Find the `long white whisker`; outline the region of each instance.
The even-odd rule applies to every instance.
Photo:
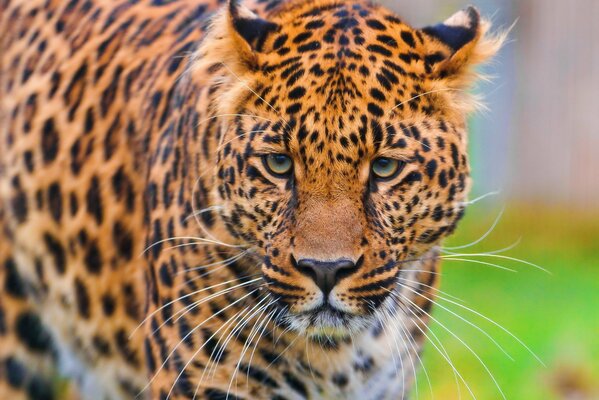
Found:
[[[261,321],[262,316],[269,306],[273,304],[275,300],[272,300],[271,302],[261,307],[261,312],[249,333],[248,337],[245,342],[243,347],[238,361],[234,369],[228,386],[227,393],[225,400],[227,400],[230,394],[234,380],[236,382],[237,373],[239,370],[240,365],[247,350],[248,346],[248,341],[250,344],[257,332],[257,329],[255,333],[254,331],[256,327]]]
[[[218,241],[209,239],[201,238],[190,236],[183,236],[179,237],[175,237],[163,239],[155,242],[143,250],[140,256],[142,256],[149,250],[158,245],[169,241],[180,240],[195,240],[201,242],[209,243],[225,247],[238,248],[244,248],[244,246],[238,245],[231,245]]]
[[[191,335],[207,322],[216,317],[225,311],[229,308],[242,301],[246,298],[250,296],[259,289],[255,289],[230,304],[224,308],[213,314],[201,323],[197,325],[193,328],[184,336],[167,356],[163,362],[158,370],[150,380],[147,385],[146,388],[152,383],[155,378],[166,364],[180,345],[183,342]],[[206,340],[202,346],[198,349],[190,361],[195,357],[207,342]],[[175,380],[175,383],[184,372],[185,368],[184,367]],[[174,383],[167,396],[167,400],[170,396],[174,387]],[[184,366],[187,367],[189,362]],[[144,388],[142,391],[146,389]]]
[[[515,340],[522,346],[542,365],[546,367],[545,363],[541,359],[538,355],[533,352],[527,345],[510,331],[492,319],[464,305],[453,301],[449,299],[439,296],[440,300],[442,300],[457,306],[476,315],[492,324],[500,329],[511,337]]]
[[[542,271],[550,275],[551,275],[551,272],[544,268],[536,264],[523,260],[516,258],[503,255],[483,253],[474,253],[472,254],[456,254],[455,256],[462,257],[468,256],[469,257],[481,257],[496,258],[503,259],[520,263],[533,267]],[[454,255],[449,255],[445,256],[441,256],[438,258],[447,259],[453,259]]]
[[[433,341],[429,335],[416,323],[414,325],[423,335],[427,340],[437,351],[448,364],[452,370],[455,376],[459,377],[459,379],[466,387],[471,396],[475,399],[477,398],[468,384],[461,374],[454,365],[447,351],[441,341],[433,331],[429,329],[429,332],[437,342]],[[412,314],[419,322],[425,326],[427,326],[427,324],[409,307],[401,305],[401,300],[398,295],[398,294],[386,288],[382,288],[387,291],[396,299],[398,306]],[[460,387],[456,382],[457,391],[460,392]],[[436,346],[438,342],[439,346]]]
[[[392,108],[387,111],[387,113],[389,113],[401,106],[406,104],[418,98],[431,94],[439,92],[452,91],[462,91],[461,89],[449,88],[445,88],[441,89],[438,89],[425,92],[417,95],[396,105]]]
[[[500,211],[498,215],[495,219],[491,227],[478,239],[468,244],[459,246],[447,247],[443,247],[443,250],[457,250],[466,248],[474,246],[484,240],[492,233],[499,223],[505,211],[505,206]]]
[[[202,120],[198,122],[197,126],[199,126],[204,123],[209,121],[215,119],[222,117],[251,117],[269,122],[274,123],[273,121],[267,118],[266,118],[251,114],[236,114],[232,113],[230,114],[221,114],[209,117]]]
[[[443,260],[452,261],[458,261],[470,263],[478,264],[486,266],[490,266],[498,269],[514,273],[517,273],[517,271],[500,265],[486,262],[477,260],[472,260],[460,258],[456,258],[452,256],[442,257],[444,256],[442,256],[438,258],[442,258]]]
[[[219,345],[223,337],[219,338],[215,347],[211,353],[207,364],[197,385],[194,395],[194,399],[205,377],[206,376],[210,376],[212,370],[216,374],[217,362],[224,352],[229,342],[230,338],[232,339],[234,335],[238,332],[239,324],[238,320],[243,321],[253,318],[253,312],[258,309],[260,309],[261,304],[269,298],[269,295],[265,296],[252,306],[244,308],[234,315],[235,318],[231,318],[227,321],[227,325],[231,326],[235,322],[235,327],[226,335],[222,345]]]
[[[501,194],[501,191],[492,191],[475,198],[475,199],[460,203],[464,206],[467,206],[475,204],[489,197],[496,196]]]
[[[229,265],[228,262],[234,262],[238,260],[244,256],[248,253],[248,249],[236,255],[220,261],[207,264],[196,267],[191,268],[183,269],[182,270],[177,272],[176,275],[178,275],[188,273],[195,271],[205,269],[214,266],[222,264],[225,265]]]
[[[468,349],[480,363],[490,376],[501,395],[504,400],[507,400],[504,393],[496,379],[492,373],[484,362],[476,352],[466,343],[458,336],[449,329],[437,319],[424,310],[416,304],[406,296],[400,293],[396,293],[407,301],[414,307],[422,312],[430,318],[445,330],[463,345],[467,349]]]
[[[415,294],[420,297],[424,298],[426,300],[431,302],[436,305],[440,308],[448,312],[474,328],[480,332],[484,335],[501,351],[512,361],[514,361],[513,357],[509,353],[490,335],[484,330],[475,324],[469,321],[458,314],[440,304],[434,300],[422,294],[410,287],[406,285],[399,283],[400,286]]]
[[[240,280],[237,278],[231,280],[213,285],[187,294],[183,296],[178,297],[178,298],[168,302],[145,317],[129,336],[129,340],[133,336],[140,327],[163,308],[175,303],[176,302],[188,297],[201,293],[205,291],[210,290],[216,287],[222,286]],[[245,283],[243,285],[250,283],[260,281],[261,277],[252,280]]]

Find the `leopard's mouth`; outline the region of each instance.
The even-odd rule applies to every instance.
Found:
[[[324,340],[345,340],[350,338],[354,335],[372,326],[372,319],[368,316],[358,315],[339,310],[328,304],[324,304],[314,309],[297,313],[290,313],[283,317],[282,320],[286,326],[312,340],[320,342]]]

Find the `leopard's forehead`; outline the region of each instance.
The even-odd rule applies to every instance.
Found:
[[[307,3],[300,9],[285,10],[271,18],[278,26],[277,31],[267,37],[261,45],[262,51],[257,54],[258,66],[251,78],[257,97],[246,94],[247,102],[244,106],[276,119],[264,135],[269,141],[284,141],[284,150],[293,152],[308,165],[350,164],[354,169],[361,158],[373,156],[389,147],[398,149],[421,145],[418,132],[412,136],[411,131],[421,129],[424,119],[428,125],[439,126],[438,118],[446,107],[441,96],[432,87],[428,75],[435,64],[445,58],[447,49],[418,30],[411,27],[390,12],[376,5],[361,3],[356,4],[336,3],[318,7]],[[396,132],[407,132],[401,138]]]
[[[384,8],[370,4],[350,4],[338,3],[323,7],[307,8],[306,12],[283,13],[275,18],[279,28],[276,34],[270,35],[263,45],[263,54],[259,55],[261,72],[275,77],[286,87],[294,86],[298,81],[330,100],[340,100],[367,96],[360,89],[368,83],[379,83],[383,92],[411,87],[422,83],[435,63],[442,60],[447,54],[447,48],[407,24]],[[343,110],[343,100],[334,103]]]

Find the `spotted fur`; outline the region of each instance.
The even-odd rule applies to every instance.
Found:
[[[408,394],[416,371],[438,277],[437,245],[454,230],[463,213],[469,185],[466,118],[477,102],[467,91],[477,77],[474,67],[495,54],[503,38],[488,35],[488,23],[471,7],[441,24],[417,30],[383,7],[360,0],[235,1],[185,0],[0,0],[0,284],[0,398],[55,398],[124,399],[138,396],[159,399],[396,399]],[[386,181],[373,177],[372,164],[379,156],[398,161],[397,173]],[[294,162],[287,176],[275,176],[264,161],[267,154],[284,154]],[[323,268],[341,260],[345,266],[325,291],[317,279]]]

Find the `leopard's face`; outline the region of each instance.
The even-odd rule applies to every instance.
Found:
[[[449,87],[444,87],[437,65],[451,57],[451,52],[430,34],[408,27],[382,8],[357,5],[339,5],[315,15],[310,13],[286,22],[284,16],[268,27],[267,33],[255,40],[261,50],[253,53],[253,67],[236,74],[225,114],[233,115],[220,125],[215,186],[222,217],[230,233],[246,247],[258,266],[270,294],[280,308],[277,319],[294,330],[314,336],[346,336],[372,325],[386,312],[401,273],[410,262],[426,255],[441,239],[453,231],[462,214],[469,184],[464,114],[458,99]],[[225,64],[221,67],[231,73],[231,67]]]

